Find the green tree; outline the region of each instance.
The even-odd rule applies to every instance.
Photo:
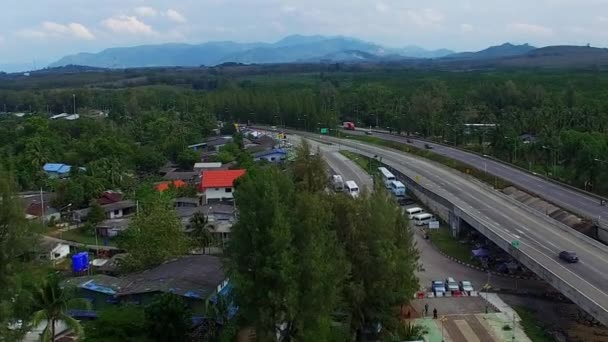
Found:
[[[148,341],[147,335],[146,324],[144,309],[140,307],[132,305],[125,305],[127,306],[109,307],[100,311],[98,319],[84,325],[87,341],[97,341],[101,342],[106,341]]]
[[[194,246],[199,247],[204,249],[210,246],[214,243],[212,235],[207,226],[208,220],[207,216],[202,213],[198,212],[191,217],[190,222],[190,229],[189,235],[193,241]]]
[[[121,265],[124,269],[129,271],[140,270],[159,264],[171,258],[184,255],[189,251],[191,246],[190,241],[183,231],[181,223],[175,211],[172,207],[170,201],[162,197],[158,197],[144,207],[140,212],[133,220],[128,229],[122,234],[118,242],[119,246],[129,251],[129,256],[123,260]]]
[[[180,296],[168,292],[157,297],[156,300],[145,308],[145,328],[150,338],[155,341],[166,342],[173,342],[190,341],[190,333],[192,326],[192,314],[187,305]]]
[[[7,330],[7,320],[20,317],[19,309],[26,307],[20,300],[24,289],[20,285],[24,282],[20,278],[21,272],[30,272],[24,263],[23,256],[27,253],[37,248],[37,241],[34,229],[24,217],[20,201],[16,194],[16,185],[9,173],[3,170],[0,165],[0,281],[0,325],[0,336],[8,336],[11,332]]]
[[[407,303],[418,289],[418,281],[415,274],[418,258],[418,253],[408,223],[401,210],[379,184],[371,195],[355,200],[337,195],[332,198],[334,216],[334,224],[339,240],[344,247],[351,269],[344,291],[345,301],[351,314],[351,329],[359,333],[365,328],[378,322],[389,331],[397,326],[397,320],[393,313],[395,307]]]
[[[197,152],[190,149],[185,149],[178,154],[177,158],[177,162],[179,167],[184,170],[192,170],[193,167],[196,162],[200,161],[200,157],[198,153]]]
[[[55,330],[56,324],[60,321],[64,323],[79,337],[84,337],[84,330],[80,323],[68,314],[68,309],[77,307],[84,308],[90,307],[90,303],[82,298],[76,298],[74,290],[69,287],[65,287],[60,284],[60,278],[52,273],[32,292],[32,297],[34,312],[31,319],[32,326],[37,326],[43,322],[47,322],[45,329],[43,331],[41,339],[44,341],[55,341]]]
[[[312,151],[309,143],[304,139],[299,147],[296,148],[296,159],[293,164],[292,169],[295,181],[299,188],[305,191],[310,192],[323,191],[326,187],[328,182],[327,171],[327,167],[322,157],[319,148],[314,154]]]
[[[101,206],[97,201],[93,201],[92,205],[91,205],[89,213],[87,215],[87,222],[89,222],[94,226],[105,220],[106,217],[104,209]]]
[[[255,327],[258,337],[263,340],[269,339],[277,333],[277,322],[292,322],[295,317],[298,299],[297,268],[296,264],[298,258],[293,247],[293,233],[291,227],[291,206],[293,202],[294,191],[290,180],[285,174],[274,168],[263,171],[252,170],[239,182],[235,194],[236,202],[239,206],[239,221],[233,226],[228,252],[229,257],[227,265],[229,276],[234,285],[235,300],[244,319]],[[265,200],[259,201],[261,195]]]

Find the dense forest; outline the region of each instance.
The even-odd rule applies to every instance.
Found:
[[[371,126],[423,136],[490,154],[540,173],[559,178],[576,186],[604,194],[608,193],[608,164],[604,163],[608,150],[608,75],[599,71],[523,71],[517,70],[454,72],[411,70],[371,70],[355,71],[329,67],[317,72],[289,72],[267,70],[255,73],[239,72],[238,65],[232,73],[218,71],[166,73],[155,71],[121,72],[123,79],[114,74],[95,72],[78,75],[55,75],[56,84],[77,76],[86,81],[75,88],[62,88],[50,85],[46,74],[40,87],[34,88],[36,77],[12,81],[10,89],[0,90],[0,108],[10,112],[37,112],[41,117],[7,118],[0,121],[0,144],[4,156],[13,156],[18,170],[31,170],[17,178],[22,187],[29,188],[37,182],[32,171],[48,160],[81,165],[104,158],[119,159],[121,167],[134,172],[153,168],[161,157],[175,160],[186,144],[196,142],[209,133],[214,120],[263,123],[315,130],[321,127],[334,127],[342,121],[351,120],[362,126]],[[73,111],[74,94],[78,113],[85,113],[89,109],[106,110],[110,115],[105,119],[85,119],[74,122],[45,122],[45,115]],[[493,128],[477,129],[465,126],[472,123],[495,124]],[[533,140],[522,140],[524,134]]]

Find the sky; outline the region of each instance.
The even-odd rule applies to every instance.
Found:
[[[458,51],[474,51],[506,42],[531,44],[535,46],[570,44],[605,47],[608,43],[608,0],[426,0],[422,1],[400,0],[117,0],[0,0],[0,64],[20,64],[41,67],[66,55],[81,52],[97,52],[110,47],[176,42],[197,43],[220,40],[273,42],[292,34],[313,34],[350,36],[390,47],[415,45],[430,49],[446,48]]]

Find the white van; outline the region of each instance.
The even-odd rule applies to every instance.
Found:
[[[418,214],[413,217],[413,220],[416,226],[420,226],[427,225],[430,221],[434,221],[435,219],[433,215],[429,213],[420,213],[422,214]]]
[[[393,194],[394,195],[398,197],[405,196],[406,191],[406,187],[405,186],[402,182],[398,181],[391,181],[390,184],[390,189]]]
[[[345,184],[345,189],[344,187],[345,192],[354,198],[358,197],[359,195],[359,188],[355,182],[351,180],[352,181],[347,181]]]
[[[381,175],[381,176],[386,188],[389,189],[391,185],[390,186],[391,182],[396,180],[395,176],[387,169],[384,167],[379,167],[378,169]]]
[[[418,207],[414,207],[405,210],[407,215],[410,220],[413,219],[414,216],[425,212],[424,211],[422,208]]]

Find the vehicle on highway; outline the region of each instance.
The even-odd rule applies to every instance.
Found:
[[[345,183],[345,192],[351,196],[351,197],[356,198],[359,196],[360,192],[359,188],[355,182],[351,180]]]
[[[355,124],[352,122],[343,122],[343,129],[348,130],[355,130]]]
[[[445,285],[446,291],[457,291],[459,290],[459,286],[457,282],[452,277],[448,277],[445,282]]]
[[[378,167],[378,171],[379,171],[386,188],[389,189],[390,189],[391,185],[391,182],[396,180],[395,176],[386,168],[384,167]]]
[[[407,138],[409,139],[406,139],[406,142],[409,143],[413,143],[411,139]]]
[[[559,253],[559,258],[570,263],[576,263],[580,260],[579,259],[575,252],[569,251],[563,251]]]
[[[368,135],[372,135],[373,134],[372,131],[365,131],[365,134]]]
[[[471,282],[469,281],[464,280],[459,282],[459,289],[462,291],[469,293],[473,291],[474,291],[474,289]]]
[[[419,207],[415,207],[407,209],[405,211],[407,215],[410,220],[413,219],[414,216],[419,214],[424,213],[424,209],[423,209]]]
[[[423,213],[415,215],[414,215],[412,219],[413,220],[415,225],[417,226],[421,226],[429,224],[429,222],[434,221],[435,219],[434,215],[433,215],[429,213]]]
[[[344,183],[343,179],[341,175],[335,174],[337,175],[332,175],[332,184],[334,191],[339,192],[343,191],[344,189]]]
[[[395,180],[390,182],[390,190],[392,194],[398,197],[403,196],[405,196],[406,191],[406,187],[405,186],[401,181]]]
[[[429,144],[424,144],[424,147],[427,149],[433,149],[433,146]]]
[[[445,286],[442,280],[435,280],[431,282],[431,291],[436,294],[441,293],[439,294],[443,294],[447,291],[445,291]]]

